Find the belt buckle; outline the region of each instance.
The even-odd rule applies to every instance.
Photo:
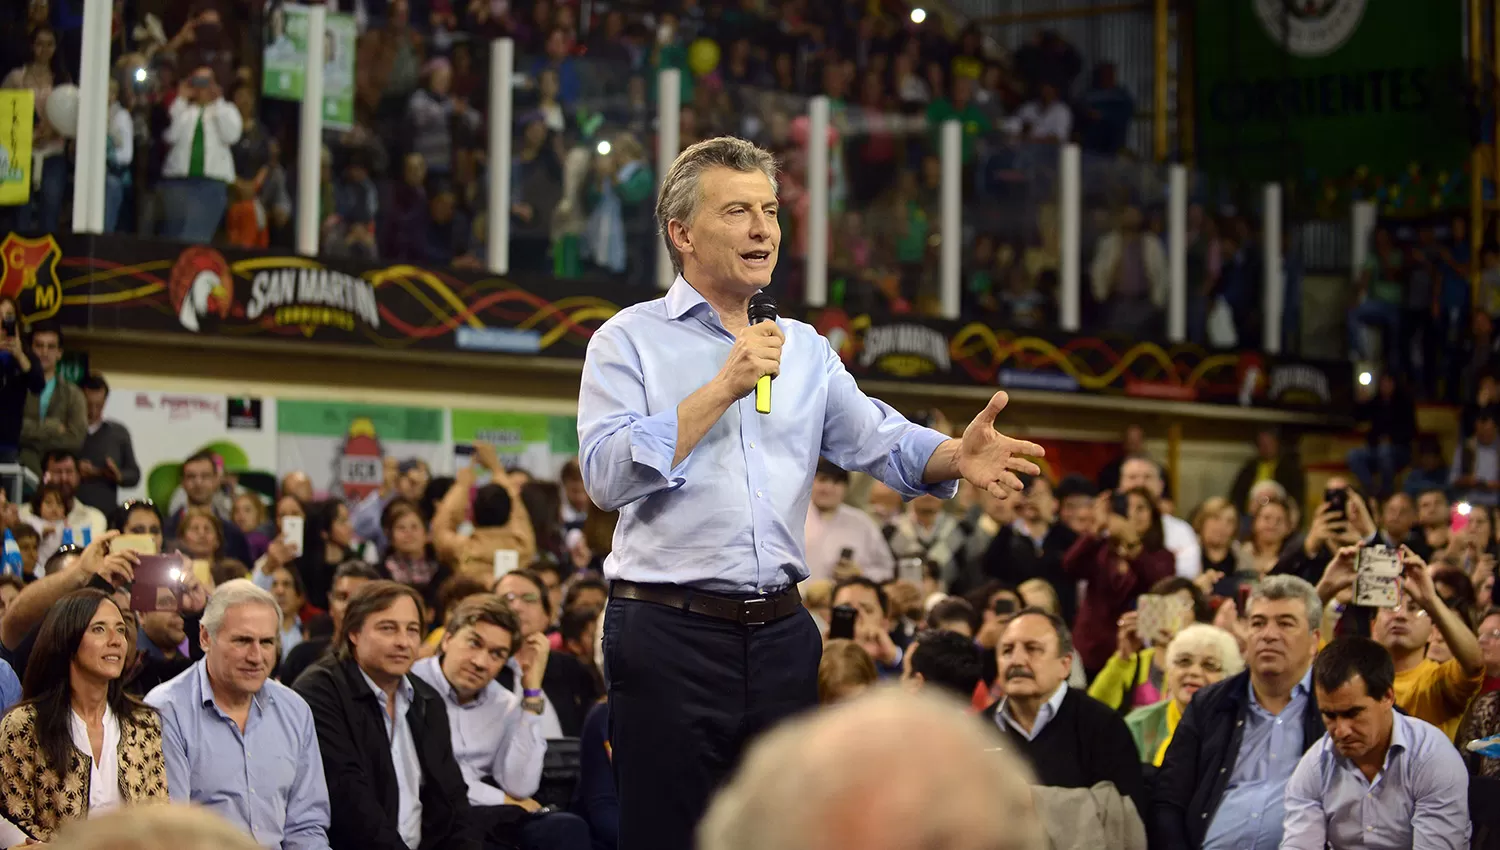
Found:
[[[754,598],[741,602],[739,621],[742,625],[763,624],[768,621],[768,617],[772,600],[765,598]]]

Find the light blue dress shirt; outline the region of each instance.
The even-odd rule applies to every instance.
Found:
[[[596,331],[588,345],[579,400],[580,467],[590,497],[601,509],[620,511],[613,549],[604,566],[606,578],[651,583],[677,583],[727,593],[775,592],[809,577],[804,555],[804,528],[815,467],[820,456],[846,469],[866,472],[908,498],[927,493],[951,499],[958,482],[924,485],[924,468],[945,435],[911,423],[887,405],[864,394],[827,341],[808,324],[783,318],[776,321],[786,337],[770,415],[756,413],[753,392],[734,403],[676,467],[677,405],[719,374],[735,341],[711,306],[680,276],[665,297],[623,309]]]
[[[1468,848],[1471,828],[1468,803],[1468,771],[1456,747],[1440,729],[1422,720],[1394,712],[1391,741],[1382,767],[1372,783],[1353,762],[1339,755],[1330,737],[1325,734],[1301,759],[1286,789],[1283,850],[1323,850],[1326,842],[1341,850],[1460,850]]]
[[[996,721],[1002,732],[1006,731],[1006,726],[1027,741],[1033,741],[1059,712],[1068,692],[1068,685],[1065,681],[1039,709],[1030,731],[1026,731],[1013,717],[1008,708],[1008,699],[1003,699],[996,711]]]
[[[505,804],[506,793],[519,800],[535,795],[540,783],[547,746],[542,730],[542,717],[523,710],[519,700],[493,680],[469,703],[460,703],[456,693],[444,675],[438,657],[430,657],[416,662],[411,671],[441,693],[448,716],[453,751],[467,785],[469,804],[476,806],[496,806]],[[500,788],[483,782],[485,777],[494,778]]]
[[[416,850],[421,844],[423,806],[420,796],[422,778],[421,766],[407,716],[414,700],[414,688],[406,677],[402,676],[396,692],[395,717],[387,710],[387,695],[361,668],[361,676],[376,697],[386,728],[391,748],[390,754],[397,781],[399,802],[398,831],[408,848]]]
[[[304,635],[300,622],[294,619],[293,624],[289,627],[280,631],[281,646],[280,651],[280,657],[284,661],[291,650],[304,641]]]
[[[22,687],[17,675],[11,665],[0,658],[0,714],[22,701],[23,696]]]
[[[1276,850],[1281,840],[1286,785],[1304,752],[1303,714],[1311,697],[1311,668],[1293,689],[1290,702],[1279,714],[1271,714],[1258,703],[1252,683],[1247,682],[1249,705],[1240,747],[1230,780],[1205,836],[1203,850]]]
[[[287,850],[326,850],[329,846],[326,833],[330,820],[330,804],[311,710],[302,697],[278,682],[269,679],[252,701],[245,731],[215,704],[205,662],[201,659],[181,674],[151,690],[145,701],[161,713],[163,750],[171,801],[202,805],[249,833],[259,845]]]

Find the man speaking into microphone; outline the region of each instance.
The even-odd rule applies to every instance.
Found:
[[[821,637],[795,586],[806,577],[803,530],[818,458],[873,475],[909,499],[925,493],[951,498],[961,477],[1003,499],[1022,490],[1018,473],[1037,474],[1041,447],[999,434],[993,424],[1007,397],[998,392],[957,440],[910,422],[888,406],[863,394],[826,340],[807,324],[785,319],[759,321],[766,306],[751,299],[770,282],[781,242],[773,155],[745,141],[723,136],[687,147],[664,175],[655,215],[678,276],[664,298],[625,308],[600,327],[588,345],[579,401],[580,468],[590,497],[601,509],[620,512],[613,549],[604,566],[612,587],[603,632],[605,670],[609,685],[612,755],[619,794],[619,850],[690,850],[694,828],[716,786],[728,775],[748,740],[781,719],[816,704]],[[774,377],[774,402],[757,411],[756,384],[766,375]]]

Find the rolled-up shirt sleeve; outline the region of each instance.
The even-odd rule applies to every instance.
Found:
[[[949,439],[940,432],[914,424],[888,405],[863,393],[825,339],[825,367],[828,372],[828,392],[820,455],[844,469],[864,472],[880,480],[905,497],[910,498],[929,493],[943,499],[953,498],[957,491],[957,480],[926,484],[923,480],[927,464],[938,447]]]
[[[579,409],[580,466],[586,489],[594,503],[607,512],[615,510],[653,493],[674,490],[684,485],[686,458],[674,467],[678,422],[676,405],[650,415],[640,356],[631,340],[617,328],[606,326],[594,335],[588,347],[582,375]]]

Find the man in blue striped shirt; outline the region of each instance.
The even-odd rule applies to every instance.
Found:
[[[275,640],[282,616],[274,597],[248,580],[238,579],[219,586],[210,597],[201,626],[205,656],[186,671],[152,690],[145,700],[161,713],[163,749],[171,800],[205,806],[251,835],[261,846],[291,850],[327,850],[330,813],[328,793],[311,710],[301,696],[268,677],[275,660]]]
[[[749,324],[749,299],[770,283],[781,241],[773,156],[741,139],[718,138],[685,149],[663,178],[656,218],[679,276],[665,298],[625,308],[594,333],[585,361],[579,403],[580,465],[588,495],[602,509],[620,512],[614,547],[604,566],[612,585],[603,638],[611,705],[611,741],[620,797],[620,850],[686,850],[710,792],[730,770],[747,740],[776,721],[814,704],[821,637],[795,588],[806,576],[804,529],[814,473],[820,456],[846,469],[865,471],[910,499],[925,493],[951,498],[961,477],[1002,499],[1022,489],[1017,473],[1036,474],[1039,446],[1000,435],[992,426],[1007,397],[998,392],[959,440],[913,424],[885,404],[863,394],[829,345],[810,325],[786,319]],[[757,414],[751,392],[762,375],[777,376],[772,413]]]

